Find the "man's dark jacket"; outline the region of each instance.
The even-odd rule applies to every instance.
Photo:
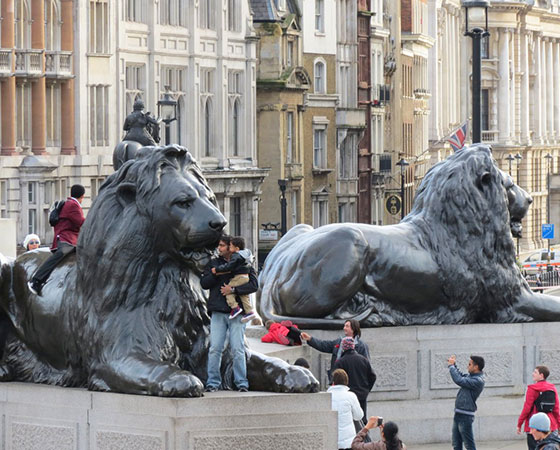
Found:
[[[455,405],[455,412],[470,415],[474,415],[477,409],[476,401],[483,390],[485,384],[484,377],[482,372],[470,374],[471,373],[463,373],[454,365],[450,365],[449,370],[453,381],[461,388],[457,394]]]
[[[339,360],[337,360],[332,369],[333,371],[340,368],[345,370],[348,375],[349,381],[348,386],[350,391],[354,392],[359,399],[366,399],[376,380],[376,376],[368,359],[351,349],[344,352]]]
[[[209,313],[215,312],[230,313],[231,309],[228,305],[225,296],[223,296],[220,290],[223,285],[228,284],[233,275],[229,273],[221,275],[216,275],[212,274],[211,269],[228,263],[223,257],[218,257],[212,259],[206,268],[201,278],[201,288],[209,290],[209,296],[207,304],[207,308]],[[247,295],[258,291],[258,282],[255,270],[251,266],[249,273],[249,282],[241,286],[235,288],[237,295]]]
[[[557,433],[557,431],[553,431],[553,432],[549,434],[546,438],[539,441],[537,441],[536,450],[558,450],[560,447],[560,438]]]
[[[329,384],[331,380],[331,374],[334,369],[334,365],[337,359],[338,353],[342,338],[340,338],[333,340],[323,340],[315,338],[311,338],[308,342],[307,340],[308,345],[317,350],[324,353],[332,353],[330,370],[328,372]],[[369,350],[367,346],[363,341],[358,338],[356,344],[355,349],[357,353],[361,355],[370,360]]]

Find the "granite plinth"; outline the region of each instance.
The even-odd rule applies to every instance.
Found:
[[[447,366],[448,355],[456,354],[459,368],[465,373],[470,354],[482,355],[486,361],[486,386],[479,400],[475,424],[475,437],[481,440],[503,440],[518,439],[516,432],[517,418],[522,408],[526,385],[532,382],[531,373],[536,365],[545,364],[551,369],[550,381],[560,386],[560,323],[525,323],[521,324],[477,324],[471,325],[390,327],[371,329],[362,329],[362,338],[369,346],[373,368],[377,375],[377,382],[368,398],[368,414],[381,415],[386,419],[398,422],[401,436],[407,444],[421,443],[450,442],[455,398],[458,388],[451,380]],[[313,373],[321,381],[322,389],[327,387],[327,370],[330,365],[331,355],[311,350],[309,357]],[[310,335],[322,339],[334,339],[342,335],[342,331],[310,330]],[[278,356],[287,358],[285,347]],[[304,352],[304,348],[295,351]]]
[[[258,392],[240,393],[227,391],[208,394],[203,398],[191,399],[162,398],[119,394],[90,392],[86,390],[19,383],[0,383],[0,409],[3,419],[0,423],[1,450],[173,450],[290,449],[297,450],[307,448],[331,450],[337,446],[337,415],[331,409],[330,394],[278,394]]]

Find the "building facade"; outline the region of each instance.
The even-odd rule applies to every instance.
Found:
[[[243,234],[252,248],[257,244],[257,200],[266,171],[257,168],[256,131],[256,43],[248,0],[201,0],[195,3],[178,0],[92,0],[85,2],[66,0],[2,0],[2,49],[5,65],[2,81],[2,149],[0,177],[2,215],[18,220],[18,240],[32,231],[47,239],[51,231],[46,219],[49,206],[56,198],[65,197],[71,184],[78,182],[86,186],[85,210],[89,207],[105,177],[112,172],[112,150],[123,136],[122,125],[135,100],[140,97],[154,116],[158,115],[157,102],[166,91],[178,102],[177,117],[170,127],[170,142],[186,146],[199,162],[229,223],[226,231],[232,234]]]

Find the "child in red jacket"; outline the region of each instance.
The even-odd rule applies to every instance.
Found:
[[[265,343],[276,343],[289,346],[301,345],[300,331],[297,326],[290,321],[283,321],[279,323],[270,320],[265,323],[268,333],[261,338],[261,341]]]
[[[535,403],[541,393],[547,391],[553,391],[555,395],[555,402],[552,411],[546,413],[550,420],[550,431],[558,430],[560,422],[559,398],[554,384],[546,381],[550,373],[549,369],[545,366],[537,366],[534,370],[532,376],[535,383],[528,386],[524,405],[521,413],[518,419],[517,429],[517,433],[521,435],[521,427],[525,421],[524,431],[527,433],[527,442],[529,450],[534,450],[536,447],[536,443],[533,437],[529,432],[529,420],[535,413],[539,412]]]

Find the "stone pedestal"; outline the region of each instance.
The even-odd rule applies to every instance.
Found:
[[[283,449],[297,450],[309,448],[329,450],[337,447],[337,415],[331,409],[330,394],[290,394],[219,392],[195,399],[172,399],[130,395],[90,392],[85,390],[19,383],[0,383],[0,410],[2,417],[0,435],[3,439],[0,448],[7,450],[111,450],[115,449],[138,450],[226,450]]]

